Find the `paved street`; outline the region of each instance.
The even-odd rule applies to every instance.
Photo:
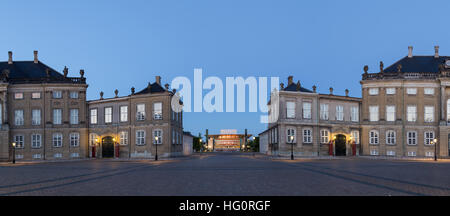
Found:
[[[286,160],[273,160],[261,155],[254,156],[246,154],[211,153],[184,158],[156,162],[152,161],[130,161],[94,160],[71,162],[24,164],[0,164],[0,195],[170,195],[302,195],[450,195],[450,162],[391,161],[381,160],[356,159],[314,160],[303,159],[293,162]]]

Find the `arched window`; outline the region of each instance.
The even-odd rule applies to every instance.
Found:
[[[376,130],[371,130],[369,133],[369,144],[379,144],[379,132]]]

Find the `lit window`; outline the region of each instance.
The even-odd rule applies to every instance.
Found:
[[[329,118],[329,105],[327,104],[320,104],[320,116],[321,120],[328,120]]]
[[[304,129],[303,132],[303,143],[312,143],[312,130],[310,129]]]
[[[394,95],[396,93],[396,89],[394,88],[386,88],[386,94],[389,95]]]
[[[407,94],[410,95],[416,95],[417,93],[417,88],[407,88]]]
[[[377,88],[370,88],[369,91],[369,95],[378,95],[379,91],[379,89]]]
[[[99,136],[97,134],[91,133],[89,136],[89,145],[91,146],[95,146],[99,139]]]
[[[32,99],[40,99],[41,97],[41,93],[39,92],[35,92],[33,93],[32,94]]]
[[[287,116],[285,117],[290,118],[295,118],[295,102],[286,102],[286,110]]]
[[[408,133],[407,131],[407,144],[410,145],[417,145],[417,132],[413,131],[409,131]]]
[[[97,124],[97,109],[91,109],[90,112],[90,120],[91,124]]]
[[[128,132],[124,131],[120,132],[120,145],[128,145]]]
[[[162,118],[162,103],[158,102],[159,103],[154,103],[153,106],[154,111],[153,115],[154,119],[159,120],[163,119]]]
[[[142,121],[145,120],[145,104],[138,104],[137,106],[137,110],[136,117],[138,121]]]
[[[125,122],[128,121],[128,106],[121,106],[120,109],[120,120],[121,122]]]
[[[386,121],[395,121],[395,115],[396,113],[395,106],[386,106]]]
[[[427,122],[434,122],[434,106],[425,106],[424,109],[424,121]]]
[[[320,135],[321,133],[321,143],[329,143],[329,139],[330,141],[329,136],[330,138],[329,134],[329,130],[321,130]]]
[[[375,145],[379,144],[379,132],[375,130],[373,130],[369,132],[369,144],[373,144]]]
[[[370,120],[371,122],[378,121],[379,121],[379,117],[378,106],[370,106],[369,109],[370,116]]]
[[[112,123],[112,107],[106,107],[104,111],[105,111],[105,123]]]
[[[352,130],[352,137],[354,141],[355,144],[359,144],[360,142],[359,131],[354,130],[353,132]]]
[[[14,95],[14,99],[18,100],[23,99],[24,96],[23,93],[15,93]]]
[[[396,135],[395,131],[391,130],[388,130],[386,133],[386,144],[391,145],[397,144],[396,143]]]
[[[417,107],[415,106],[407,106],[407,121],[411,122],[415,122],[417,118]]]

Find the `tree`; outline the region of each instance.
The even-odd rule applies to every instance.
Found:
[[[198,152],[202,150],[202,143],[201,138],[201,134],[200,132],[198,137],[194,137],[193,140],[193,148],[195,152]]]
[[[255,152],[259,152],[259,137],[255,137],[255,139],[250,139],[252,140],[248,141],[248,147],[250,150],[251,151]]]

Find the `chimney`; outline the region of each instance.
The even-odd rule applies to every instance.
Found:
[[[80,69],[80,77],[83,78],[84,78],[85,71],[83,70],[85,69]]]
[[[329,88],[330,94],[331,95],[333,95],[333,88],[331,87]]]
[[[156,83],[160,85],[161,85],[161,77],[160,76],[156,76]]]
[[[345,96],[348,97],[349,95],[349,90],[347,89],[345,89]]]
[[[36,49],[34,52],[34,63],[37,64],[38,62],[38,52]]]
[[[8,51],[8,64],[13,64],[12,55],[12,51]]]
[[[433,57],[438,58],[439,58],[439,46],[436,46],[434,47],[435,51],[435,56]]]
[[[290,86],[293,82],[293,76],[289,76],[288,79],[288,86]]]
[[[412,54],[413,50],[413,46],[409,46],[408,49],[408,58],[412,58],[413,56],[413,52]]]
[[[133,86],[131,89],[131,94],[134,95],[135,93],[135,88]]]
[[[316,93],[317,86],[315,85],[313,85],[312,89],[313,87],[313,93]]]
[[[66,78],[68,74],[68,68],[65,66],[63,70],[64,77]]]

